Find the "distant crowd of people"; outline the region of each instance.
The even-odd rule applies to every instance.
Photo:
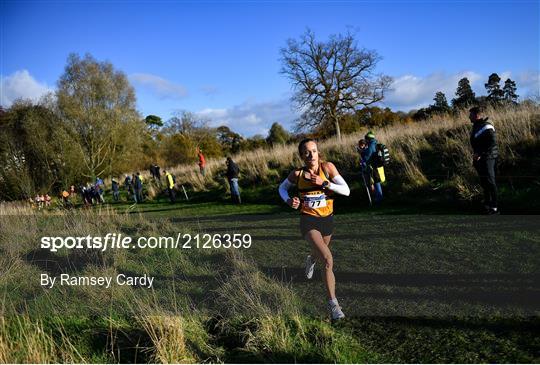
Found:
[[[38,194],[33,198],[29,198],[29,202],[31,206],[39,210],[40,210],[45,207],[50,207],[51,205],[52,198],[47,194],[43,195]]]
[[[132,199],[134,203],[142,203],[144,200],[143,189],[144,183],[144,179],[139,171],[130,176],[126,174],[124,180],[124,188],[127,193]],[[115,185],[112,187],[113,193],[113,198],[118,202],[119,192],[119,185],[117,181],[113,179]]]
[[[94,181],[79,185],[77,189],[73,184],[69,189],[64,190],[60,193],[59,201],[64,207],[69,208],[73,207],[76,203],[75,199],[79,194],[81,203],[85,206],[92,206],[106,203],[105,193],[106,189],[104,180],[98,176]],[[135,203],[141,203],[145,201],[145,180],[140,172],[124,175],[123,181],[114,176],[111,180],[111,184],[110,189],[112,197],[112,202],[119,202],[121,190],[124,190],[128,201]],[[159,189],[163,189],[171,203],[175,203],[177,194],[176,176],[169,170],[161,170],[160,166],[154,163],[149,168],[150,177]],[[239,169],[237,164],[229,156],[225,161],[226,167],[226,171],[225,175],[229,183],[232,202],[236,204],[241,204],[240,191],[238,182],[239,174]],[[43,195],[38,195],[34,198],[28,199],[32,206],[38,209],[51,206],[52,197],[47,194]],[[202,150],[197,147],[196,154],[197,152],[199,170],[202,176],[205,177],[206,160]],[[187,194],[183,186],[181,187],[187,200],[188,198]],[[165,177],[165,186],[163,186],[162,177]]]

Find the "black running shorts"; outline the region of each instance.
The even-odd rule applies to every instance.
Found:
[[[310,215],[302,214],[300,220],[300,229],[303,238],[307,232],[311,230],[315,230],[320,232],[322,236],[327,236],[333,234],[333,215],[325,217],[316,217]]]

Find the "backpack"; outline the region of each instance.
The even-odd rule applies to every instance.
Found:
[[[171,174],[172,178],[174,184],[176,184],[176,178],[174,174]]]
[[[376,147],[377,155],[377,159],[376,163],[377,167],[381,167],[386,166],[389,164],[390,160],[390,156],[388,148],[384,144],[380,143],[377,143]]]

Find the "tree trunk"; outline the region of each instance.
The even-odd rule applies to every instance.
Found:
[[[340,128],[339,121],[336,117],[335,120],[336,134],[338,141],[342,142],[341,141],[341,133]]]

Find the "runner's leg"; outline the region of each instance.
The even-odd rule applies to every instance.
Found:
[[[316,257],[324,264],[324,269],[323,280],[326,286],[327,290],[327,294],[329,299],[335,299],[335,277],[333,271],[333,259],[332,254],[327,244],[323,238],[320,232],[315,230],[311,230],[306,233],[305,237],[312,245],[312,247],[316,253]],[[331,237],[330,235],[325,237]]]
[[[319,261],[319,256],[317,252],[317,249],[312,245],[311,255],[314,261]],[[325,244],[329,247],[329,246],[331,242],[332,235],[327,235],[329,236],[324,236],[322,237]]]
[[[327,235],[329,236],[323,236],[324,243],[329,247],[330,246],[330,242],[332,237],[332,235]]]

